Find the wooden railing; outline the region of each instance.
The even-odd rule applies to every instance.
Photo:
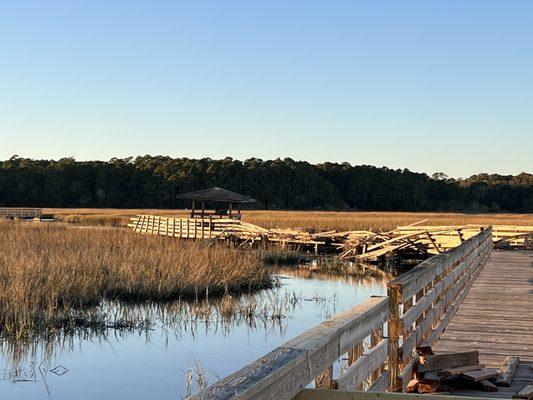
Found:
[[[374,391],[402,391],[412,375],[415,362],[412,353],[418,345],[431,345],[438,339],[452,318],[487,259],[492,248],[491,230],[487,229],[462,243],[459,247],[428,259],[412,270],[389,283],[387,297],[373,297],[353,308],[337,315],[293,339],[247,366],[192,397],[196,400],[262,399],[290,400],[314,381],[315,388],[326,388]],[[339,359],[347,360],[346,368],[339,368]],[[297,397],[305,400],[306,395]]]
[[[387,358],[387,339],[381,339],[381,333],[388,316],[388,299],[384,297],[374,297],[355,307],[339,314],[293,339],[247,366],[191,398],[198,400],[247,399],[275,399],[279,400],[291,399],[311,382],[315,379],[317,387],[335,387],[336,383],[343,388],[356,388],[366,380],[370,380],[375,384],[382,384],[386,387],[386,377],[381,369]],[[340,374],[336,381],[333,377],[333,364],[346,354],[350,364],[347,370]],[[364,341],[373,336],[371,348],[366,350]]]
[[[480,232],[488,228],[488,225],[477,225],[467,224],[469,225],[447,226],[432,226],[415,225],[413,226],[401,226],[397,228],[398,234],[403,235],[412,234],[418,232],[425,232],[426,238],[422,238],[417,241],[429,245],[429,250],[437,254],[456,247],[468,239],[475,236]],[[533,248],[533,226],[501,225],[492,225],[492,238],[495,247],[508,247],[520,249],[527,248]]]
[[[42,209],[36,208],[0,208],[0,217],[9,218],[25,218],[23,219],[39,218],[39,220],[42,216]]]
[[[209,239],[218,238],[224,236],[237,235],[242,239],[251,239],[260,240],[264,229],[235,219],[225,218],[179,218],[163,217],[151,215],[140,215],[131,219],[131,223],[128,226],[138,233],[155,234],[180,238],[195,239]]]
[[[491,229],[489,228],[464,242],[460,246],[426,260],[409,272],[388,283],[388,295],[390,299],[389,342],[390,386],[391,391],[403,391],[412,376],[416,359],[412,354],[416,347],[422,345],[432,345],[440,336],[452,318],[487,259],[492,249]]]

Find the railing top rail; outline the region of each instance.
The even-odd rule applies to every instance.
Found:
[[[338,314],[289,341],[231,375],[192,397],[197,400],[204,399],[218,400],[227,399],[290,399],[309,384],[313,379],[342,355],[348,351],[354,344],[363,340],[376,329],[383,326],[388,317],[389,302],[387,297],[372,297],[361,304]]]
[[[402,300],[405,301],[412,297],[428,283],[443,272],[447,268],[461,262],[463,258],[467,256],[481,243],[487,240],[491,240],[491,235],[492,231],[490,227],[470,238],[460,245],[445,252],[434,256],[424,261],[410,271],[389,282],[388,287],[402,288]]]

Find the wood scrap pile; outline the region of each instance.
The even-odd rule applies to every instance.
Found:
[[[407,387],[407,391],[413,393],[448,393],[458,391],[480,391],[497,392],[499,387],[510,387],[520,359],[516,356],[508,356],[499,370],[494,368],[486,368],[485,365],[479,363],[479,355],[477,351],[441,354],[435,355],[430,347],[417,347],[419,359],[415,369],[417,378],[410,381]]]

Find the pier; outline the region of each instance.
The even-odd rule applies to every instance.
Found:
[[[416,398],[447,398],[451,394],[461,397],[476,398],[500,397],[511,398],[533,380],[531,364],[533,360],[532,306],[533,302],[533,252],[524,250],[494,251],[492,229],[488,228],[465,240],[459,245],[429,258],[407,273],[389,282],[387,296],[370,298],[361,304],[343,312],[289,341],[259,359],[194,396],[194,400],[269,399],[326,400]],[[431,345],[437,354],[462,351],[479,350],[480,361],[498,369],[506,356],[520,356],[520,362],[510,386],[491,393],[474,390],[430,395],[406,394],[408,384],[417,374],[418,357],[415,349]]]

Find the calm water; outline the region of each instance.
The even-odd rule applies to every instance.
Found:
[[[110,330],[106,335],[87,334],[85,338],[75,337],[44,349],[41,344],[31,351],[26,348],[15,363],[11,354],[5,347],[1,353],[0,372],[0,400],[33,399],[145,399],[155,397],[159,399],[181,399],[186,397],[188,391],[196,389],[200,368],[209,384],[230,374],[291,338],[301,333],[334,314],[358,304],[372,295],[384,295],[386,291],[386,280],[379,278],[352,278],[315,274],[308,271],[292,269],[279,271],[280,288],[260,293],[254,297],[262,304],[277,304],[284,317],[280,319],[257,318],[252,326],[243,320],[226,323],[216,320],[209,322],[184,320],[177,323],[169,324],[156,317],[151,330],[127,332]]]

